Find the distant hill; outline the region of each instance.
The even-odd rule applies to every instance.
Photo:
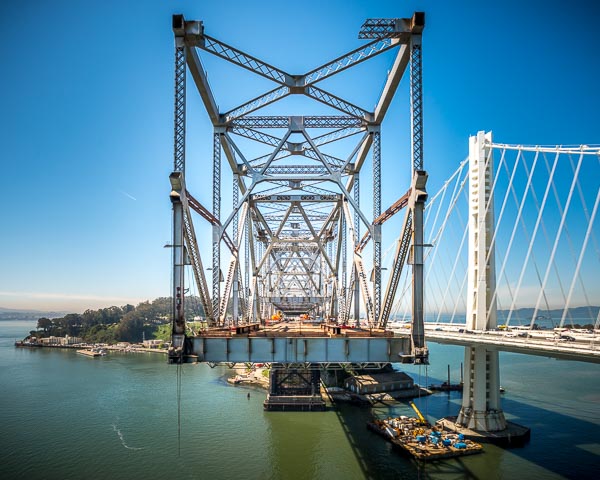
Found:
[[[588,306],[584,307],[573,307],[568,309],[567,318],[578,319],[586,319],[591,321],[595,321],[600,310],[600,306]],[[551,318],[559,321],[563,313],[563,309],[553,309],[551,310],[538,310],[537,315],[540,317]],[[533,307],[528,308],[522,308],[513,310],[512,318],[522,318],[531,319],[535,311]],[[498,310],[498,319],[500,320],[507,317],[509,312],[508,310]]]
[[[0,321],[5,320],[36,320],[41,317],[55,318],[63,316],[68,312],[60,311],[47,311],[37,310],[19,309],[0,307]]]

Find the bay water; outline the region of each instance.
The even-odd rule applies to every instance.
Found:
[[[508,420],[531,427],[531,441],[523,447],[508,449],[487,445],[481,455],[420,464],[391,450],[389,443],[366,429],[366,422],[375,417],[415,415],[407,403],[365,409],[346,404],[323,412],[263,412],[262,405],[267,393],[263,390],[231,386],[225,381],[231,370],[200,365],[168,366],[164,355],[113,353],[101,358],[87,358],[69,350],[17,348],[13,345],[35,327],[35,321],[0,321],[0,479],[148,479],[172,477],[180,479],[434,479],[517,479],[600,478],[600,365],[508,353],[500,353],[501,383],[506,390],[502,405]],[[431,363],[429,367],[394,365],[397,370],[404,370],[422,385],[445,381],[449,364],[453,383],[458,381],[464,348],[430,343]],[[456,415],[460,409],[461,393],[452,391],[414,400],[430,421],[449,415]]]

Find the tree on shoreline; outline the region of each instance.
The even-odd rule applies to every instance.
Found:
[[[171,297],[160,297],[154,300],[142,302],[135,306],[128,304],[121,307],[113,306],[96,310],[86,309],[83,314],[70,313],[62,317],[51,319],[44,317],[39,318],[37,324],[37,330],[30,332],[32,336],[41,337],[69,335],[75,337],[81,337],[84,341],[92,343],[114,343],[119,341],[136,342],[141,342],[143,338],[159,338],[165,340],[170,339],[170,327],[172,304]],[[190,318],[204,313],[197,311],[199,300],[189,296],[190,301],[186,303],[186,315]]]

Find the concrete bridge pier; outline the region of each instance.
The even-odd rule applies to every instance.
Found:
[[[315,365],[308,365],[304,368],[293,367],[283,364],[273,364],[270,373],[270,382],[269,393],[264,403],[264,409],[268,411],[321,411],[325,409],[325,403],[321,396],[320,389],[320,369]]]
[[[496,329],[497,323],[496,282],[494,244],[492,240],[494,228],[494,207],[492,187],[493,178],[492,137],[491,132],[480,131],[476,136],[469,137],[469,187],[468,278],[466,324],[468,329],[481,331]],[[463,403],[458,417],[442,419],[440,423],[447,429],[459,431],[469,438],[480,441],[489,441],[497,443],[514,443],[515,439],[521,440],[529,437],[529,429],[506,421],[501,407],[498,351],[485,346],[467,346],[465,350],[465,374],[463,388]]]
[[[498,350],[489,350],[484,346],[476,346],[474,347],[465,347],[465,362],[467,374],[464,379],[462,407],[456,422],[466,428],[488,432],[494,432],[505,430],[507,425],[501,406],[499,376],[499,363]]]

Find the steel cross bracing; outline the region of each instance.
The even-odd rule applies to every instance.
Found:
[[[212,151],[212,213],[203,207],[185,188],[177,190],[182,208],[174,208],[174,228],[180,228],[188,250],[174,249],[174,268],[191,260],[208,323],[224,326],[241,322],[263,322],[278,311],[289,315],[308,314],[327,317],[332,321],[346,322],[353,318],[359,325],[361,304],[366,311],[367,323],[372,327],[385,326],[397,284],[393,280],[382,299],[381,258],[382,227],[381,200],[381,175],[385,165],[381,152],[381,125],[400,82],[410,62],[412,158],[410,169],[423,170],[422,134],[421,35],[424,24],[424,14],[416,13],[410,18],[366,20],[358,37],[372,39],[368,43],[302,74],[293,74],[205,34],[203,22],[185,20],[181,14],[173,16],[175,39],[175,100],[174,171],[179,173],[181,184],[185,186],[185,114],[186,66],[213,126]],[[219,110],[201,59],[203,51],[273,82],[272,88],[224,111]],[[393,63],[385,80],[385,86],[372,110],[325,89],[320,83],[386,52],[393,56]],[[323,105],[331,112],[322,115],[265,115],[258,112],[290,95],[301,96],[316,105]],[[360,209],[359,174],[370,153],[372,158],[373,216]],[[200,214],[212,224],[212,242],[196,242],[190,210]],[[408,249],[406,238],[412,239],[415,202],[410,202],[397,269],[405,262]],[[221,216],[221,181],[231,174],[233,182],[232,209]],[[208,245],[212,248],[212,288],[210,292],[202,268],[201,253]],[[361,253],[370,238],[374,239],[372,273],[368,276]],[[221,267],[221,245],[224,241],[231,253],[227,269]],[[182,279],[175,282],[174,295],[185,290]],[[180,320],[173,333],[183,334]],[[227,163],[231,173],[222,171],[223,160]],[[366,240],[359,242],[362,223]]]

